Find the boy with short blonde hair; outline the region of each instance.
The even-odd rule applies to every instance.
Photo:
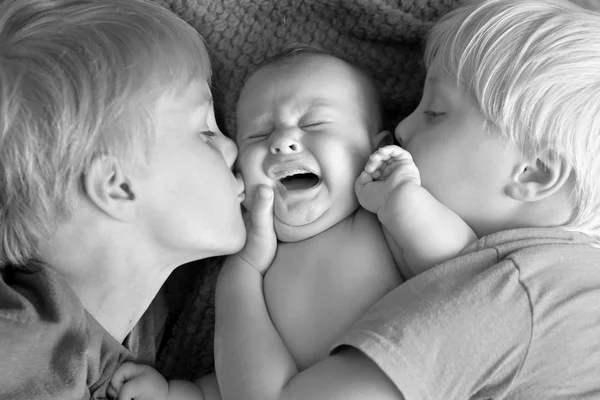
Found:
[[[196,259],[234,253],[244,245],[245,233],[240,207],[243,185],[230,171],[238,153],[234,143],[223,135],[216,126],[209,85],[210,62],[202,39],[192,27],[163,7],[141,0],[7,0],[0,2],[0,353],[0,397],[14,399],[73,399],[106,398],[109,381],[121,363],[127,360],[153,365],[166,315],[159,291],[169,274],[178,266]]]
[[[211,78],[210,63],[205,47],[188,25],[172,14],[155,5],[143,5],[155,21],[149,21],[149,15],[136,15],[138,0],[122,5],[122,14],[115,14],[112,8],[97,2],[88,2],[84,13],[79,1],[64,1],[56,11],[38,1],[7,1],[1,18],[2,67],[0,73],[3,128],[0,149],[0,158],[12,172],[2,177],[0,198],[5,199],[2,208],[0,263],[23,264],[33,257],[59,220],[69,217],[73,212],[74,193],[79,189],[77,176],[84,172],[93,157],[104,154],[116,157],[119,161],[131,164],[148,159],[153,142],[153,117],[148,109],[164,92],[181,90],[199,75]],[[23,26],[22,21],[38,17],[40,25]],[[21,139],[16,132],[26,132],[36,140]],[[69,51],[70,44],[84,55]],[[98,29],[89,29],[90,24],[96,25]],[[60,15],[64,20],[53,22]],[[53,28],[59,24],[66,29]]]
[[[463,220],[480,239],[452,258],[404,283],[380,300],[332,346],[332,356],[301,372],[295,367],[265,308],[262,273],[267,271],[276,249],[272,224],[273,192],[261,187],[255,201],[251,228],[245,249],[227,262],[219,281],[217,339],[221,345],[219,379],[226,398],[287,399],[464,399],[487,398],[510,399],[594,399],[598,397],[600,360],[600,313],[600,251],[598,245],[600,194],[598,152],[600,148],[600,15],[582,9],[565,0],[473,0],[447,15],[434,27],[428,39],[425,59],[428,72],[421,104],[396,129],[396,137],[415,162],[422,188]],[[428,212],[427,207],[394,210],[402,196],[417,193],[415,182],[389,182],[384,172],[403,152],[375,155],[381,175],[374,174],[372,183],[387,187],[382,207],[405,220]],[[252,354],[229,351],[243,345],[234,332],[247,326],[243,343],[254,343]],[[395,221],[400,232],[407,228],[400,218]]]

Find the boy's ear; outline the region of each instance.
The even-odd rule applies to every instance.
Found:
[[[516,166],[510,181],[506,188],[506,194],[516,200],[530,202],[541,200],[552,195],[561,189],[565,184],[572,173],[572,169],[565,161],[562,157],[558,157],[553,155],[548,152],[544,152],[523,162]]]
[[[126,175],[118,162],[114,158],[105,156],[94,157],[86,173],[83,178],[83,188],[90,201],[105,213],[118,220],[125,222],[133,220],[135,216],[137,203],[136,198],[135,189],[130,180]]]
[[[393,144],[394,139],[393,136],[390,131],[381,131],[376,134],[372,137],[373,149],[377,149],[384,146]]]

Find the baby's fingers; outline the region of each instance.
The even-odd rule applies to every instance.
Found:
[[[119,367],[111,379],[110,384],[108,389],[110,393],[111,397],[116,398],[125,382],[134,378],[139,375],[139,370],[138,365],[130,362],[126,362],[119,366]]]
[[[120,390],[118,394],[117,400],[145,400],[143,396],[144,392],[143,386],[140,380],[135,379],[125,383]]]
[[[251,221],[249,234],[259,236],[269,235],[273,233],[273,189],[266,186],[260,186],[258,189],[254,206],[251,212]]]
[[[398,146],[394,145],[388,145],[390,146],[385,146],[379,149],[380,153],[385,156],[385,160],[402,161],[406,160],[412,162],[412,157],[410,153],[406,150]]]
[[[372,175],[366,171],[362,171],[361,173],[355,181],[355,191],[362,187],[371,182],[375,179]]]
[[[377,153],[379,153],[389,158],[390,157],[394,157],[401,153],[407,151],[396,145],[387,145],[379,148],[378,147]]]
[[[276,253],[276,237],[273,222],[273,207],[274,195],[272,187],[262,186],[257,190],[255,201],[250,216],[250,225],[248,229],[246,243],[244,247],[238,255],[242,259],[247,263],[251,265],[263,275],[270,265]]]
[[[369,158],[365,166],[364,171],[370,174],[374,173],[379,169],[383,162],[383,156],[377,153],[373,153]]]
[[[365,171],[372,173],[376,172],[379,169],[385,167],[385,164],[390,161],[402,156],[404,153],[408,154],[407,152],[398,146],[394,145],[388,145],[378,149],[370,156],[368,161],[365,167]]]

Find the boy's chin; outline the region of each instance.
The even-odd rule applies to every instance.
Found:
[[[234,254],[240,251],[244,246],[246,242],[247,234],[245,226],[244,225],[242,230],[238,231],[236,235],[232,235],[230,245],[225,251],[224,255],[229,255]]]
[[[228,236],[226,241],[221,241],[218,247],[214,249],[213,254],[209,255],[208,257],[226,256],[238,253],[245,245],[247,233],[246,232],[245,226]]]

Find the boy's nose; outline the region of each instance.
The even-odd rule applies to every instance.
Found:
[[[230,170],[233,166],[238,154],[238,149],[234,141],[226,136],[221,134],[218,140],[218,145],[221,152]]]
[[[302,142],[292,135],[287,133],[276,133],[272,135],[272,140],[270,150],[272,154],[291,154],[299,152],[303,150]]]
[[[403,147],[410,139],[412,130],[410,126],[410,120],[412,114],[405,118],[396,126],[394,134],[401,147]]]

